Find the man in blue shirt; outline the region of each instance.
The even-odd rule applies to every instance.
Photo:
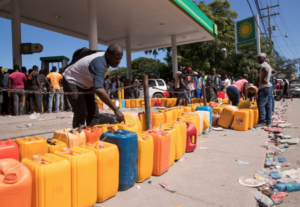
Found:
[[[109,107],[113,110],[119,122],[124,121],[124,116],[119,110],[113,102],[112,102],[104,88],[104,79],[109,67],[117,68],[123,56],[123,51],[121,47],[116,44],[111,44],[105,52],[97,52],[79,59],[78,61],[66,68],[63,74],[63,87],[65,92],[95,92],[92,94],[79,94],[69,95],[69,99],[73,109],[74,114],[73,121],[73,128],[78,127],[82,125],[93,126],[99,124],[99,110],[95,100],[94,94],[95,94]]]

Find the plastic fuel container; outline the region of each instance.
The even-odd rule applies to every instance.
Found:
[[[249,127],[249,112],[247,111],[240,111],[240,110],[236,112],[234,116],[233,127],[234,130],[243,131],[247,131]]]
[[[56,139],[66,143],[69,148],[75,146],[80,146],[86,143],[86,137],[85,133],[82,129],[78,128],[80,129],[66,129],[58,130],[54,132],[54,139]]]
[[[44,156],[36,155],[31,159],[25,158],[21,162],[28,168],[31,173],[32,179],[32,207],[71,207],[71,168],[70,164],[68,160],[54,154],[45,154]]]
[[[119,164],[119,191],[123,191],[128,189],[133,186],[136,181],[137,177],[137,161],[138,143],[137,134],[132,132],[120,129],[115,132],[107,132],[102,135],[101,140],[105,138],[106,136],[105,141],[113,144],[117,145],[119,152],[120,163]]]
[[[15,141],[11,140],[12,139],[8,139],[4,141],[0,140],[0,159],[11,158],[16,160],[19,161],[19,151],[18,146]]]
[[[97,187],[97,203],[103,202],[117,194],[119,185],[119,153],[118,148],[116,145],[106,142],[98,141],[94,143],[87,146],[82,146],[82,147],[94,152],[96,156],[97,160],[97,183],[96,181]]]
[[[22,164],[14,159],[9,158],[5,159],[0,159],[0,207],[31,207],[32,187],[32,177],[30,171]]]
[[[48,153],[55,153],[55,151],[60,151],[64,148],[67,148],[67,144],[63,142],[56,139],[48,139],[47,142]]]
[[[154,143],[153,165],[153,168],[152,175],[158,176],[168,171],[170,164],[170,141],[170,133],[159,130],[149,130],[141,133],[143,134],[152,136]]]
[[[196,127],[192,124],[187,122],[186,125],[187,123],[187,137],[186,148],[186,152],[193,152],[195,150],[197,142],[197,132]]]
[[[151,177],[153,169],[153,160],[154,148],[154,144],[152,136],[144,134],[138,134],[138,149],[137,168],[137,177],[136,182],[140,183]]]
[[[38,154],[39,155],[43,155],[47,153],[48,153],[48,149],[46,139],[43,139],[45,138],[39,136],[35,136],[34,138],[29,137],[25,137],[24,139],[19,138],[15,139],[19,149],[20,162],[21,161],[25,158],[27,158],[31,159],[32,157],[33,156]]]
[[[71,201],[72,207],[87,207],[94,206],[96,202],[97,198],[97,160],[96,156],[94,152],[87,149],[75,146],[71,148],[65,148],[60,151],[56,151],[55,154],[68,160],[71,166]]]

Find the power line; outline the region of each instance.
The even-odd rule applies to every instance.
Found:
[[[292,45],[296,45],[294,41],[293,36],[292,36],[290,31],[283,16],[283,14],[280,8],[279,7],[280,13],[281,11],[282,16],[280,16],[280,19],[284,26],[286,30],[287,31],[288,31],[290,38],[289,39]],[[296,50],[297,52],[295,53],[299,53],[299,51],[297,47]]]
[[[286,44],[289,48],[291,52],[294,56],[295,57],[296,57],[294,53],[289,46],[286,40],[285,41],[285,37],[283,37],[283,41],[284,40]],[[280,27],[278,27],[281,35],[283,35],[281,30]],[[278,25],[277,22],[276,18],[274,18],[276,24]]]

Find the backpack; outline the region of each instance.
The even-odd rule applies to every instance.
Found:
[[[77,50],[73,53],[73,54],[71,62],[65,67],[63,71],[65,71],[65,69],[72,65],[81,59],[85,57],[95,53],[98,52],[106,52],[102,50],[92,50],[85,47],[82,48]]]

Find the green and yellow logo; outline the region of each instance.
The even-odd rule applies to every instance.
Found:
[[[256,38],[255,29],[255,21],[254,17],[253,17],[237,22],[237,30],[238,42],[243,42],[249,40],[254,39]]]
[[[245,39],[246,38],[248,38],[251,34],[253,31],[253,25],[249,22],[247,21],[243,23],[242,24],[240,27],[238,31],[239,32],[239,36],[240,36]]]

